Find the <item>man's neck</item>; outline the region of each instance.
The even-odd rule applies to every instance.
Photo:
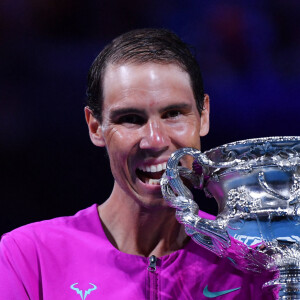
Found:
[[[117,195],[114,191],[109,199],[98,208],[100,218],[107,237],[114,247],[125,253],[148,257],[152,255],[159,257],[169,254],[184,247],[190,238],[185,234],[183,226],[176,221],[174,209],[168,207],[154,208],[146,208],[136,203],[133,199],[129,199],[124,195],[120,195],[120,190]]]

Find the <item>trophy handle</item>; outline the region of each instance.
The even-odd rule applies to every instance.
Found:
[[[182,148],[172,153],[167,163],[167,168],[165,174],[168,181],[173,191],[177,196],[181,196],[193,199],[193,196],[189,189],[184,185],[180,177],[180,175],[189,179],[195,181],[195,176],[199,177],[197,173],[196,175],[193,171],[186,168],[182,168],[178,166],[180,160],[183,156],[188,155],[192,156],[198,164],[205,168],[206,167],[217,169],[220,168],[228,168],[236,166],[241,160],[240,159],[236,159],[232,161],[216,163],[209,159],[205,154],[194,148]],[[203,178],[199,178],[199,185],[198,187],[202,188],[202,184]]]
[[[172,154],[168,161],[166,171],[161,180],[161,185],[163,196],[170,206],[176,208],[176,219],[185,226],[186,233],[197,243],[202,245],[220,256],[222,256],[224,252],[230,245],[230,238],[223,223],[217,220],[209,220],[198,216],[199,207],[193,200],[193,196],[191,192],[184,184],[180,176],[186,177],[195,183],[198,180],[198,187],[202,187],[203,178],[203,174],[200,176],[191,170],[178,166],[181,158],[186,155],[191,155],[202,167],[219,168],[229,167],[237,165],[239,160],[237,159],[231,162],[217,163],[210,160],[207,156],[196,149],[192,148],[186,148],[178,150]]]

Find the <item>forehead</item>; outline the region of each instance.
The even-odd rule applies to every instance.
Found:
[[[103,93],[104,99],[103,108],[112,105],[117,105],[126,102],[131,101],[138,105],[138,102],[146,106],[150,99],[154,100],[177,101],[176,99],[183,101],[191,101],[195,102],[193,92],[191,86],[189,74],[181,68],[174,64],[144,63],[146,64],[120,64],[116,65],[110,64],[106,69],[103,82]]]

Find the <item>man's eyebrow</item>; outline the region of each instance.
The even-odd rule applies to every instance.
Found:
[[[120,108],[116,109],[113,109],[110,113],[110,119],[114,119],[120,116],[130,114],[143,114],[145,113],[144,110],[142,110],[134,108]]]
[[[191,105],[186,103],[181,103],[177,104],[174,104],[164,107],[161,109],[160,108],[160,112],[162,112],[170,110],[175,110],[186,109],[190,109],[191,107]]]
[[[145,110],[141,109],[133,108],[130,107],[126,108],[121,108],[113,109],[110,113],[110,119],[114,119],[120,116],[130,114],[145,114]],[[158,111],[160,111],[160,113],[170,110],[171,110],[189,109],[191,106],[192,105],[185,103],[179,103],[177,104],[172,104],[162,108]]]

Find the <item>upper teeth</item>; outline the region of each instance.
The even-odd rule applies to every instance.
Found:
[[[166,169],[166,164],[167,164],[165,161],[164,163],[155,165],[147,166],[142,166],[138,167],[138,169],[143,171],[146,172],[158,172]]]

